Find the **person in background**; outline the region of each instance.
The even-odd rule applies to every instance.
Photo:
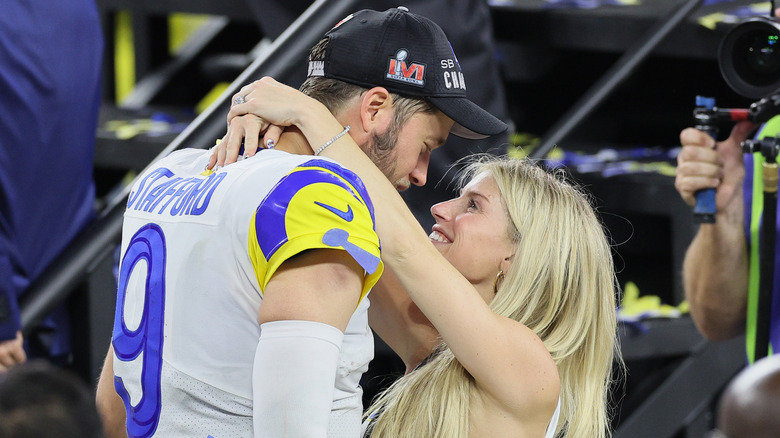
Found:
[[[696,193],[704,189],[714,189],[716,208],[715,223],[702,223],[685,255],[683,266],[683,284],[692,319],[700,332],[711,341],[724,341],[745,333],[748,364],[755,360],[756,338],[756,323],[758,312],[758,302],[760,275],[758,250],[763,206],[761,166],[765,159],[761,153],[743,154],[741,144],[754,130],[756,139],[771,138],[780,134],[780,116],[775,116],[760,126],[744,120],[736,124],[727,139],[719,142],[703,131],[693,128],[687,128],[680,132],[681,151],[678,155],[675,187],[685,202],[692,206],[696,203]],[[768,352],[772,354],[780,348],[780,251],[775,251],[772,303]],[[774,16],[780,16],[780,9],[775,9]]]
[[[686,253],[683,266],[683,278],[686,297],[690,305],[690,313],[699,331],[709,340],[724,341],[746,333],[746,347],[748,362],[753,363],[756,344],[756,318],[759,310],[757,304],[759,283],[758,248],[763,199],[760,193],[763,157],[760,152],[753,154],[743,154],[740,145],[757,126],[749,122],[739,122],[725,141],[717,142],[708,134],[693,128],[683,130],[680,136],[682,147],[679,157],[675,186],[685,201],[691,205],[695,205],[695,193],[702,189],[713,188],[716,194],[716,223],[702,223]],[[780,319],[777,311],[780,307],[780,287],[774,282],[770,325],[769,354],[780,348]],[[757,138],[772,137],[780,133],[780,117],[775,117],[758,129]],[[780,267],[780,252],[776,252],[774,264],[776,273]],[[754,194],[755,187],[759,187],[758,195]]]
[[[26,340],[22,337],[18,298],[47,266],[94,217],[95,188],[92,173],[97,120],[101,97],[101,74],[103,47],[101,24],[94,0],[65,0],[53,2],[42,0],[8,0],[3,3],[0,15],[0,371],[4,371],[30,357],[45,357],[57,363],[69,363],[71,350],[70,327],[66,305],[58,306]]]
[[[712,438],[776,438],[780,429],[780,356],[775,355],[758,360],[753,365],[742,370],[729,384],[722,395],[718,405],[717,418],[717,430],[712,434]]]
[[[90,387],[70,371],[54,365],[43,359],[37,359],[14,367],[8,372],[0,377],[0,437],[7,438],[99,438],[103,436],[103,430]]]

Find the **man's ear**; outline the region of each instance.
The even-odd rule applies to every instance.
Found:
[[[360,109],[361,122],[363,125],[363,131],[371,133],[375,132],[382,133],[389,127],[394,115],[393,108],[393,100],[389,91],[382,87],[373,87],[363,94]]]

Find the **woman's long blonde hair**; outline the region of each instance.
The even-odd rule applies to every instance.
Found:
[[[567,183],[560,172],[549,172],[525,160],[484,156],[468,164],[460,181],[465,181],[485,172],[495,178],[510,218],[510,236],[518,243],[513,262],[490,305],[494,313],[516,320],[530,328],[541,338],[557,365],[561,383],[561,413],[557,431],[558,437],[590,437],[603,438],[609,436],[608,398],[613,361],[620,362],[616,341],[616,283],[611,253],[604,229],[586,195],[572,184]],[[443,342],[429,362],[398,380],[375,400],[366,413],[366,418],[377,417],[370,422],[371,437],[467,437],[469,433],[469,403],[474,381]]]

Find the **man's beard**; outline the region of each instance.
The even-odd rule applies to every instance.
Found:
[[[394,120],[383,134],[373,133],[368,143],[361,145],[361,148],[371,160],[396,187],[400,187],[408,188],[409,184],[404,178],[394,181],[397,164],[397,155],[395,150],[400,130],[398,125]]]

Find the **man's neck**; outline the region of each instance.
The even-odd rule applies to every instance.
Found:
[[[286,128],[280,137],[278,143],[275,148],[276,149],[294,154],[303,155],[312,155],[313,153],[311,147],[302,133],[296,126],[291,126]]]

